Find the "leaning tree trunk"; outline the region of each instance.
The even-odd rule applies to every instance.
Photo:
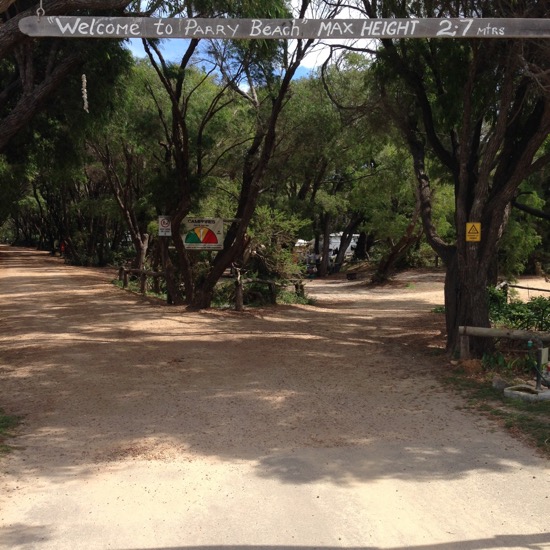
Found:
[[[412,246],[419,241],[422,235],[422,230],[415,232],[419,218],[420,209],[417,204],[412,220],[408,225],[404,234],[398,242],[394,245],[388,253],[379,263],[376,271],[371,279],[371,283],[382,283],[387,281],[395,265],[399,259],[403,257]]]
[[[146,233],[142,234],[135,234],[131,232],[133,245],[135,251],[135,255],[134,259],[132,263],[132,267],[140,270],[144,269],[145,262],[149,244],[149,234]]]
[[[193,297],[190,304],[192,308],[201,309],[209,307],[214,293],[215,285],[222,275],[225,269],[231,265],[233,261],[243,253],[248,243],[247,229],[252,218],[261,192],[261,184],[269,165],[277,143],[277,124],[279,116],[286,103],[292,80],[307,50],[313,42],[310,40],[298,42],[294,57],[283,76],[277,96],[272,98],[271,111],[263,121],[259,115],[254,137],[244,159],[242,177],[242,183],[236,215],[238,222],[234,222],[227,233],[224,243],[224,249],[217,254],[212,266],[205,278],[195,285]],[[257,100],[256,93],[249,96],[257,111],[258,116],[264,107]],[[302,11],[305,11],[305,2]]]
[[[346,255],[347,250],[353,239],[354,232],[363,220],[363,215],[358,214],[354,214],[351,218],[349,222],[343,232],[338,252],[336,256],[335,263],[335,268],[338,269],[344,263]]]

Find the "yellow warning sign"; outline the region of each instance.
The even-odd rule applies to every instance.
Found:
[[[466,225],[466,242],[481,242],[481,223],[473,222],[467,222]]]

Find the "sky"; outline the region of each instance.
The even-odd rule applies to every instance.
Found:
[[[160,48],[166,61],[175,62],[180,62],[185,51],[187,41],[183,39],[166,39],[161,42]],[[130,39],[127,44],[128,48],[136,58],[140,58],[147,57],[143,48],[141,39]],[[298,68],[295,78],[297,79],[308,76],[316,65],[316,59],[312,58]]]
[[[311,70],[322,65],[328,54],[328,47],[321,44],[312,49],[314,50],[306,56],[296,74],[296,78],[300,78],[310,74]],[[181,60],[186,47],[186,39],[166,39],[161,42],[161,50],[166,60],[174,62]],[[142,58],[146,56],[143,48],[141,39],[130,39],[128,42],[128,47],[135,57]],[[342,13],[337,17],[344,18],[350,18],[357,17],[357,14],[352,14],[348,11]],[[322,18],[323,16],[318,13],[311,11],[307,15],[312,18]],[[302,2],[299,0],[290,0],[297,14],[297,6]]]

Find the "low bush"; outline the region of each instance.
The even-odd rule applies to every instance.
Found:
[[[527,302],[522,302],[515,300],[508,302],[505,292],[494,288],[489,288],[489,297],[490,319],[493,325],[517,330],[550,331],[550,298],[540,297],[533,297]]]

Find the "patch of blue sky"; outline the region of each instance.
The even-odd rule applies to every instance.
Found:
[[[330,54],[330,48],[329,43],[334,42],[329,40],[327,41],[320,41],[308,52],[296,74],[296,78],[301,78],[306,77],[322,65]],[[166,61],[173,62],[179,62],[184,54],[188,41],[184,39],[165,39],[160,42],[160,49]],[[306,13],[306,18],[326,18],[329,14],[330,7],[323,1],[314,0],[309,5],[308,11]],[[130,39],[127,44],[133,55],[137,58],[142,58],[146,56],[141,39]],[[339,13],[330,15],[336,18],[346,18],[361,17],[357,10],[351,7],[346,7],[341,9]],[[289,0],[295,17],[299,17],[299,8],[301,4],[301,0]],[[362,40],[358,41],[354,41],[354,46],[359,47],[367,45],[367,41]],[[203,66],[202,61],[197,64]]]
[[[159,48],[165,60],[171,63],[179,63],[183,56],[188,45],[188,40],[184,39],[166,39],[159,41]],[[147,56],[141,39],[129,39],[125,44],[135,58],[139,59],[146,58]],[[307,77],[311,74],[313,67],[308,64],[304,64],[297,70],[295,79]],[[204,57],[197,65],[204,66],[206,61]]]

